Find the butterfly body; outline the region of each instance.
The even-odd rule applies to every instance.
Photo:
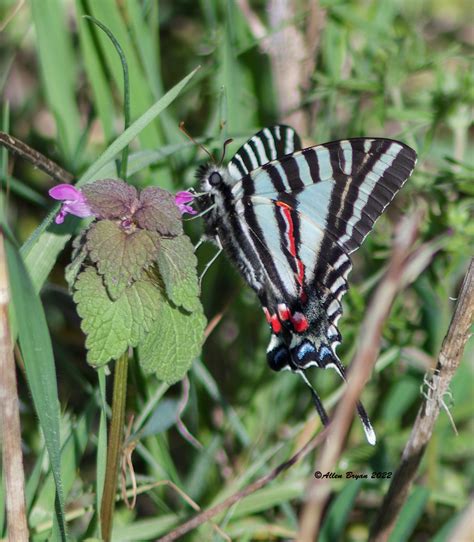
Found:
[[[412,172],[416,157],[415,152],[402,143],[386,139],[362,138],[338,141],[303,149],[299,137],[289,126],[276,126],[259,132],[240,148],[226,168],[211,165],[199,171],[201,193],[205,195],[199,206],[209,209],[204,215],[206,235],[222,247],[259,299],[271,331],[266,361],[273,370],[289,369],[302,375],[308,385],[304,372],[308,367],[333,368],[345,379],[345,371],[335,351],[342,338],[336,325],[342,313],[341,298],[347,290],[347,277],[351,269],[350,253],[358,248],[376,220]],[[361,404],[357,406],[369,441],[375,442],[375,436]],[[328,420],[317,394],[312,390],[314,401],[324,423]]]

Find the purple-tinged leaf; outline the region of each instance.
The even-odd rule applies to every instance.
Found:
[[[82,189],[95,216],[100,219],[107,219],[132,217],[139,204],[138,194],[136,188],[120,180],[109,179],[101,180],[85,185]]]
[[[149,187],[140,192],[140,206],[134,215],[134,219],[139,226],[144,229],[158,231],[161,235],[175,236],[183,233],[180,210],[175,203],[173,195],[166,191],[156,187]]]

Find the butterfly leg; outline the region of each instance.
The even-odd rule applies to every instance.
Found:
[[[219,237],[216,237],[216,241],[218,246],[218,251],[214,256],[206,265],[204,269],[199,278],[199,284],[201,285],[204,276],[208,270],[214,262],[219,256],[222,252],[223,251],[223,247]]]
[[[194,247],[194,252],[196,252],[205,241],[204,237],[201,237],[197,244]]]

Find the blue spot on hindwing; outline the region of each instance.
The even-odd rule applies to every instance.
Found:
[[[305,339],[297,346],[292,350],[292,354],[296,362],[299,366],[304,366],[310,363],[315,362],[319,367],[323,368],[329,363],[333,362],[334,355],[331,349],[326,345],[316,346],[312,341]]]
[[[303,361],[308,355],[316,352],[314,345],[309,342],[304,342],[297,348],[297,352],[296,354],[299,360]]]
[[[330,362],[333,358],[333,352],[325,345],[323,345],[319,350],[318,355],[319,353],[319,359],[322,365],[325,365],[325,361],[324,363],[325,358],[329,357],[331,359],[327,361]]]

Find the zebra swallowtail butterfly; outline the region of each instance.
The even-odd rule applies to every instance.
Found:
[[[197,171],[202,195],[198,200],[198,206],[203,213],[206,236],[223,249],[258,296],[272,333],[267,351],[268,365],[275,371],[287,369],[300,374],[311,389],[313,400],[323,424],[327,424],[328,418],[320,399],[303,372],[309,367],[332,368],[345,380],[345,369],[335,351],[342,338],[336,325],[342,313],[341,298],[347,290],[347,277],[351,269],[350,254],[358,248],[386,207],[412,173],[416,160],[416,153],[403,143],[387,139],[357,138],[331,142],[302,149],[300,138],[292,128],[280,124],[260,131],[239,149],[226,168],[213,164],[202,167]],[[362,404],[358,402],[357,409],[369,443],[375,444],[376,437]]]

